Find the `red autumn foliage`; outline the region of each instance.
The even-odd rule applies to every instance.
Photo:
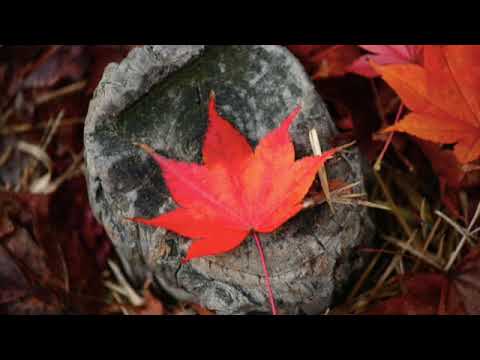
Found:
[[[0,149],[5,157],[0,168],[0,182],[5,191],[0,193],[0,285],[0,312],[12,314],[37,313],[97,313],[104,304],[105,289],[102,284],[101,272],[105,269],[106,261],[111,254],[111,243],[104,230],[94,218],[88,202],[85,180],[79,176],[67,181],[51,195],[37,195],[9,190],[20,185],[22,168],[27,164],[14,146],[9,157],[9,147],[21,139],[33,144],[39,143],[48,119],[57,117],[60,111],[64,111],[64,118],[76,120],[75,124],[59,127],[46,150],[52,161],[52,173],[54,177],[61,176],[72,163],[72,154],[80,154],[83,150],[83,124],[79,121],[86,115],[91,94],[87,93],[85,83],[95,88],[107,63],[121,60],[128,53],[128,47],[120,46],[5,46],[0,49],[0,112],[5,122]],[[80,86],[74,92],[56,96],[55,92],[76,84]],[[51,96],[51,100],[39,102],[41,96]],[[28,130],[18,132],[14,129],[23,127]]]
[[[100,270],[105,259],[95,259],[94,252],[85,247],[85,233],[82,224],[73,227],[69,220],[77,216],[76,212],[58,208],[56,201],[52,196],[25,194],[17,194],[2,192],[0,196],[0,206],[3,210],[2,223],[7,225],[8,229],[3,229],[0,241],[0,282],[2,286],[0,293],[0,312],[21,314],[28,313],[84,313],[97,312],[102,305],[101,297],[104,291],[101,283]],[[60,218],[57,214],[58,211],[64,212],[64,217]],[[77,196],[86,196],[81,191]],[[85,202],[81,208],[85,209]]]
[[[187,261],[198,257],[215,255],[230,251],[239,246],[251,231],[267,233],[275,230],[302,209],[302,200],[307,193],[318,171],[327,159],[333,156],[335,150],[325,152],[323,156],[308,157],[295,161],[294,147],[288,132],[290,126],[300,112],[300,107],[296,108],[282,123],[279,127],[262,139],[254,152],[244,137],[228,122],[219,115],[215,108],[215,99],[212,95],[209,107],[209,115],[210,121],[203,148],[203,165],[192,164],[174,161],[157,154],[147,146],[142,146],[155,160],[161,168],[170,193],[180,208],[150,220],[137,218],[131,220],[156,227],[162,227],[194,240],[186,257]],[[269,174],[276,173],[275,182]]]
[[[369,78],[373,78],[380,75],[371,67],[370,62],[371,61],[381,65],[406,64],[411,63],[416,64],[420,64],[424,61],[422,55],[423,50],[423,46],[419,45],[359,45],[362,49],[369,51],[370,53],[359,58],[348,67],[347,71]]]
[[[348,72],[348,68],[352,63],[356,59],[362,54],[361,50],[357,47],[353,45],[288,45],[289,50],[297,56],[304,64],[314,80],[322,79],[326,78],[343,76]]]
[[[479,46],[347,45],[287,45],[289,49],[301,60],[314,82],[318,91],[327,102],[338,128],[343,131],[336,140],[357,140],[363,155],[372,162],[378,157],[388,134],[374,134],[383,126],[388,131],[402,132],[415,136],[395,135],[386,157],[389,166],[402,166],[415,175],[430,166],[439,181],[438,195],[451,217],[466,223],[459,194],[467,193],[470,214],[475,209],[480,181],[479,150]],[[111,245],[103,229],[96,221],[88,204],[85,182],[80,176],[66,182],[52,195],[12,193],[18,177],[12,164],[20,159],[14,149],[13,154],[0,170],[0,177],[5,190],[0,193],[0,307],[1,313],[103,313],[103,291],[101,273],[111,252]],[[0,144],[3,153],[19,139],[38,144],[46,121],[64,110],[64,118],[79,121],[60,128],[46,150],[53,162],[53,176],[64,174],[71,162],[71,155],[83,151],[83,125],[80,120],[85,117],[90,99],[108,63],[121,61],[134,46],[80,46],[4,46],[0,47],[0,115],[10,112],[5,129],[29,125],[33,130],[5,135]],[[405,290],[404,294],[379,304],[367,313],[386,314],[479,314],[479,252],[475,250],[465,257],[455,269],[448,273],[419,273],[399,278]],[[235,210],[242,214],[243,228],[235,230],[235,240],[232,244],[213,245],[200,220],[197,234],[206,238],[194,241],[189,253],[190,258],[220,252],[239,245],[252,228],[262,229],[261,220],[269,210],[265,192],[247,191],[247,197],[266,204],[264,208]],[[145,307],[128,310],[135,314],[212,314],[195,304],[182,304],[170,309],[148,290],[144,293]],[[237,140],[230,155],[239,159],[248,152],[245,140],[229,128],[218,115],[216,132]],[[289,213],[276,215],[276,224],[270,224],[272,229],[297,210],[289,198]],[[400,121],[393,125],[393,119],[402,102],[410,112]],[[51,101],[38,101],[72,85],[79,86],[75,92],[53,96]],[[229,163],[224,172],[236,174],[243,165],[241,160]],[[284,201],[279,192],[272,195],[270,205]],[[161,162],[176,169],[180,164],[163,158]],[[277,154],[290,146],[286,143],[270,151]],[[250,183],[252,189],[268,186],[260,181]],[[260,161],[251,167],[260,174],[262,166]],[[207,161],[205,167],[209,173],[217,171]],[[221,214],[220,218],[224,223],[236,221]],[[420,157],[411,157],[412,147],[418,150]],[[288,137],[287,127],[281,127],[284,136]],[[206,150],[206,159],[214,152]],[[223,162],[213,156],[213,163]],[[224,229],[219,228],[218,235],[224,234]]]
[[[398,123],[384,130],[387,131],[398,131],[405,132],[423,139],[445,144],[456,144],[454,152],[458,160],[462,163],[470,162],[480,157],[480,101],[478,96],[480,89],[480,46],[425,46],[425,67],[411,64],[382,66],[374,65],[377,70],[399,95],[405,104],[412,112]]]
[[[480,248],[472,250],[454,270],[450,274],[430,273],[420,273],[406,276],[398,280],[405,286],[406,294],[393,298],[389,299],[375,306],[366,313],[369,314],[426,315],[480,315]]]

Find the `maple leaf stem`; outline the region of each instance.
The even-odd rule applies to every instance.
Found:
[[[265,281],[269,296],[269,299],[272,311],[272,315],[278,315],[278,312],[272,288],[271,286],[270,277],[267,267],[262,244],[258,235],[256,232],[253,232],[253,236],[255,240],[260,256],[263,269],[265,276]]]

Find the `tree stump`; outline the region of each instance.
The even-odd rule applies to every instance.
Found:
[[[286,48],[279,46],[228,46],[165,45],[136,47],[122,63],[108,66],[91,102],[85,126],[85,150],[89,198],[96,217],[105,227],[122,261],[124,269],[135,286],[141,287],[147,276],[153,278],[157,287],[178,300],[196,302],[221,314],[242,314],[250,312],[269,312],[270,308],[259,255],[253,239],[249,238],[237,249],[225,255],[196,259],[184,266],[180,261],[188,248],[189,240],[167,231],[124,221],[124,217],[154,217],[176,208],[163,182],[161,171],[150,157],[134,146],[133,142],[149,144],[158,152],[172,159],[200,163],[202,142],[206,131],[208,94],[212,90],[216,92],[218,112],[235,125],[249,140],[253,146],[284,119],[301,100],[303,104],[303,111],[290,129],[298,158],[312,154],[308,135],[310,129],[316,128],[323,149],[328,149],[336,130],[324,104],[299,62]],[[362,265],[362,258],[355,248],[369,243],[373,234],[373,226],[366,209],[360,206],[334,205],[334,215],[325,204],[302,212],[273,233],[261,235],[272,280],[272,285],[280,312],[286,314],[319,313],[331,305],[335,295],[341,294],[352,273]],[[361,160],[356,148],[326,166],[330,179],[339,179],[349,183],[361,181],[354,191],[364,192]],[[314,186],[319,192],[320,186],[317,180]]]

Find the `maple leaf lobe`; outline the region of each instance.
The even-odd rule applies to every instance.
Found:
[[[454,152],[459,162],[467,163],[480,158],[480,99],[478,95],[480,91],[480,46],[470,46],[449,45],[445,46],[425,46],[424,53],[424,67],[411,64],[404,65],[374,66],[384,79],[397,93],[405,104],[412,112],[398,123],[382,131],[386,132],[396,131],[409,133],[422,139],[444,144],[455,144]]]

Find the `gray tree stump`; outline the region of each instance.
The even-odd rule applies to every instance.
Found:
[[[175,205],[164,185],[159,168],[144,152],[133,146],[132,142],[146,143],[167,157],[190,162],[201,163],[201,148],[207,125],[207,107],[209,90],[216,91],[219,112],[236,126],[254,145],[281,122],[302,99],[304,104],[303,111],[290,130],[295,144],[297,158],[312,154],[308,134],[311,128],[317,128],[323,150],[331,147],[330,142],[336,131],[324,104],[298,61],[288,50],[279,46],[212,46],[166,45],[137,48],[121,63],[108,66],[91,102],[85,126],[85,151],[90,202],[97,218],[105,227],[123,263],[125,271],[135,285],[140,287],[147,276],[151,275],[159,288],[179,300],[196,302],[221,314],[235,314],[270,311],[260,259],[254,241],[250,238],[234,251],[225,255],[197,259],[186,265],[179,263],[189,246],[189,240],[166,231],[123,221],[124,217],[153,217],[173,209]],[[305,211],[289,221],[277,232],[261,236],[272,279],[272,285],[281,313],[318,313],[330,306],[335,295],[341,293],[353,271],[361,266],[362,260],[355,248],[369,243],[374,229],[364,207],[336,205],[334,216],[326,205]],[[329,177],[349,182],[362,181],[355,191],[364,191],[359,153],[355,149],[327,166]]]

